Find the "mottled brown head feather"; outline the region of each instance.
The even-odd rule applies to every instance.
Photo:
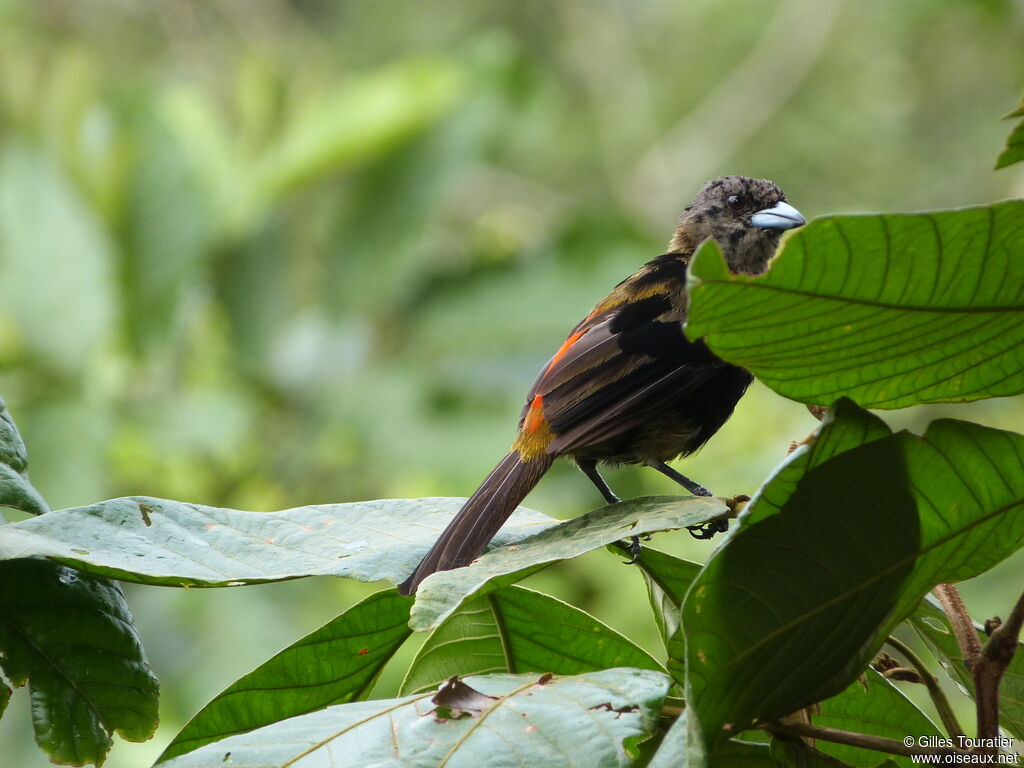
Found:
[[[751,223],[751,216],[758,211],[769,208],[786,199],[782,190],[771,181],[740,176],[725,176],[706,183],[682,214],[675,233],[669,245],[669,252],[692,254],[700,243],[709,238],[715,239],[721,247],[731,270],[738,273],[759,274],[764,271],[779,242],[781,230],[758,228]],[[730,206],[729,198],[734,196],[740,198]]]

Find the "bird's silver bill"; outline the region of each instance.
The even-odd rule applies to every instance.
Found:
[[[773,207],[758,211],[751,216],[751,223],[756,227],[769,229],[786,230],[802,226],[807,222],[800,212],[792,206],[785,202],[779,202]]]

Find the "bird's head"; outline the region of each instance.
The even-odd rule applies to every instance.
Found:
[[[787,203],[783,191],[771,181],[739,176],[726,176],[706,183],[681,216],[674,236],[669,246],[671,252],[692,253],[700,243],[709,238],[716,240],[720,246],[731,271],[735,273],[760,274],[765,270],[783,232],[803,225],[805,220],[798,210]]]

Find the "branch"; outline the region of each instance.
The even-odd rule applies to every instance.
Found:
[[[803,738],[811,738],[903,756],[930,754],[939,755],[962,754],[960,750],[951,748],[922,746],[915,744],[908,746],[902,741],[882,737],[796,722],[777,722],[777,721],[754,726],[773,734]]]
[[[1024,620],[1024,593],[1014,606],[1008,619],[994,630],[970,669],[974,679],[977,719],[978,739],[991,740],[992,745],[977,749],[981,754],[994,754],[998,751],[994,740],[999,737],[999,688],[1002,677],[1013,658],[1018,646],[1018,640]]]
[[[937,679],[910,648],[894,637],[890,636],[885,641],[906,659],[918,674],[925,685],[934,704],[948,735],[952,737],[964,736],[965,733],[958,721],[946,696]]]

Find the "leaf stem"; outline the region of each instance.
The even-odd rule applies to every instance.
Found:
[[[936,677],[913,651],[909,647],[893,636],[889,636],[885,642],[905,658],[916,671],[927,688],[930,696],[948,735],[953,737],[966,735]]]

